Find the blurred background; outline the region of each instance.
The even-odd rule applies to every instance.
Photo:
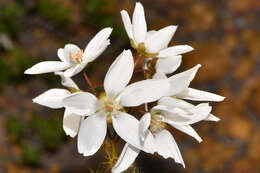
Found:
[[[95,62],[88,66],[87,71],[93,83],[102,83],[106,70],[122,49],[130,48],[128,39],[120,17],[120,10],[126,9],[131,15],[136,1],[132,0],[0,0],[0,146],[0,173],[46,173],[77,173],[90,172],[89,167],[95,171],[100,169],[103,156],[102,150],[92,157],[85,158],[77,152],[76,139],[71,139],[64,134],[62,127],[63,110],[52,110],[32,103],[32,98],[51,88],[60,87],[60,79],[52,74],[33,76],[24,76],[23,71],[38,62],[46,60],[57,60],[56,50],[68,43],[74,43],[83,48],[94,35],[102,28],[109,26],[114,28],[113,34],[111,38],[112,45]],[[149,29],[159,29],[168,25],[180,25],[171,44],[188,44],[194,47],[195,51],[184,55],[184,61],[180,69],[180,72],[200,63],[202,67],[191,85],[195,88],[217,93],[227,97],[224,102],[214,104],[213,113],[222,119],[219,123],[207,122],[202,122],[193,126],[204,140],[200,145],[194,139],[171,128],[172,133],[180,147],[186,166],[186,170],[170,159],[165,160],[158,156],[141,153],[137,159],[135,164],[139,172],[152,173],[256,173],[260,172],[260,37],[260,0],[140,0],[145,7],[146,17]],[[75,80],[80,83],[81,88],[86,89],[82,76],[78,75]]]

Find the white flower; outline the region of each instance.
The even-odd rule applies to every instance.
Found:
[[[153,142],[152,146],[154,146],[155,150],[158,154],[162,156],[166,159],[171,158],[175,160],[175,162],[182,164],[184,168],[185,166],[183,159],[179,149],[173,137],[167,129],[166,131],[166,123],[187,134],[192,136],[200,142],[202,141],[198,134],[196,132],[190,125],[205,119],[208,117],[211,110],[211,107],[207,104],[200,104],[196,106],[191,105],[187,106],[182,106],[182,102],[178,103],[179,104],[169,106],[168,103],[169,100],[164,100],[169,97],[165,97],[162,101],[160,100],[158,105],[152,108],[151,113],[147,113],[142,117],[140,121],[139,128],[140,141],[147,143],[147,138],[149,135],[149,142]],[[138,155],[141,149],[133,146],[129,144],[126,144],[116,164],[112,170],[112,172],[117,173],[125,171],[134,161]],[[159,104],[162,103],[166,102],[167,106]],[[150,134],[153,134],[152,139]],[[172,101],[169,102],[172,103]]]
[[[132,54],[130,50],[122,52],[110,67],[105,77],[104,84],[105,94],[102,94],[99,99],[95,96],[86,92],[81,92],[73,94],[63,99],[63,103],[67,108],[71,108],[76,113],[83,115],[89,115],[81,124],[78,137],[78,151],[85,156],[94,155],[100,147],[105,139],[107,128],[107,121],[112,123],[115,130],[120,137],[127,142],[132,145],[139,148],[143,148],[146,152],[153,153],[154,147],[146,146],[144,148],[139,139],[139,135],[138,131],[139,125],[139,121],[133,116],[125,112],[124,107],[129,107],[138,106],[142,104],[155,101],[166,95],[168,90],[169,90],[170,84],[166,79],[153,79],[137,82],[126,86],[129,82],[132,76],[134,68],[134,63]]]
[[[77,46],[73,44],[68,44],[62,49],[63,48],[58,49],[58,53],[57,51],[58,56],[61,61],[47,61],[41,62],[26,70],[24,74],[39,74],[53,72],[61,71],[65,70],[64,75],[67,77],[71,77],[82,71],[86,66],[88,63],[94,61],[106,48],[110,43],[109,39],[108,39],[112,31],[112,28],[106,28],[97,33],[96,35],[89,43],[86,47],[84,51],[82,50]]]
[[[149,57],[168,58],[172,59],[173,57],[193,50],[193,48],[187,45],[183,45],[168,47],[169,44],[175,32],[176,32],[177,26],[168,26],[163,28],[158,31],[153,30],[151,31],[147,31],[147,26],[144,11],[142,4],[138,2],[135,7],[132,19],[132,22],[127,12],[124,10],[121,11],[121,14],[124,26],[129,37],[133,48],[137,49],[138,52],[144,55]]]
[[[72,94],[69,90],[63,89],[51,89],[33,99],[33,102],[37,103],[44,106],[55,109],[63,108],[64,106],[62,102],[62,100],[66,97],[71,95]],[[63,128],[66,134],[72,137],[74,137],[77,135],[81,121],[82,121],[82,116],[74,113],[73,109],[69,108],[65,108],[65,110],[63,120]],[[62,80],[62,84],[66,87],[67,87],[75,91],[79,91],[79,87],[75,84],[73,80],[64,76],[63,72],[57,72],[56,74],[61,76]]]
[[[219,121],[219,119],[210,113],[212,108],[206,103],[202,103],[196,106],[180,99],[184,99],[198,101],[222,101],[224,97],[214,94],[190,88],[188,88],[190,83],[193,79],[197,71],[201,67],[198,65],[184,72],[172,76],[168,79],[171,84],[170,90],[167,96],[175,96],[173,97],[163,97],[158,101],[158,105],[152,108],[151,113],[147,113],[140,119],[139,128],[140,141],[144,144],[154,146],[156,152],[166,158],[173,158],[176,162],[182,164],[185,168],[185,165],[178,147],[172,135],[165,129],[166,123],[177,129],[195,138],[200,143],[202,140],[195,130],[190,126],[193,124],[203,120],[210,121]],[[124,148],[116,164],[111,172],[118,173],[125,171],[134,161],[142,149],[126,143]],[[162,79],[167,79],[164,73],[158,73],[153,78]],[[179,83],[183,82],[187,85],[180,87]]]

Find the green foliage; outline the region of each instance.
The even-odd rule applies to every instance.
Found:
[[[117,13],[118,12],[113,9],[115,6],[113,0],[82,0],[81,9],[81,11],[86,22],[90,24],[94,25],[100,28],[108,27],[112,27],[114,29],[112,34],[117,37],[124,38],[122,39],[128,40],[125,34],[124,30],[121,25],[118,25],[116,19]]]
[[[17,118],[13,116],[11,116],[6,122],[5,124],[8,135],[10,140],[15,143],[20,143],[24,136],[25,132],[25,128],[22,122]]]
[[[8,3],[2,6],[2,8],[0,8],[0,32],[8,34],[11,36],[15,36],[19,30],[19,28],[17,25],[17,21],[19,17],[23,15],[25,11],[24,7],[20,4],[15,2],[10,2],[12,3]]]
[[[31,122],[31,126],[34,131],[40,138],[44,144],[47,150],[56,150],[62,143],[65,139],[65,134],[63,130],[62,124],[62,120],[58,115],[54,115],[54,117],[50,119],[45,119],[41,117],[37,116],[33,114],[32,117]]]
[[[55,2],[51,0],[37,0],[36,3],[36,8],[39,13],[41,16],[54,21],[61,25],[66,25],[64,24],[69,23],[70,19],[69,15],[71,11],[69,10],[71,9],[66,8],[62,5],[62,1],[55,1]]]
[[[22,148],[21,158],[21,162],[24,164],[33,166],[37,166],[40,165],[40,156],[41,150],[36,147],[35,148],[32,144],[26,143],[28,144],[24,144]]]
[[[5,54],[5,56],[2,56],[0,59],[0,89],[4,87],[6,85],[10,83],[17,83],[22,82],[25,76],[24,74],[24,70],[34,64],[34,63],[30,57],[20,48],[19,47],[15,47],[15,48]]]

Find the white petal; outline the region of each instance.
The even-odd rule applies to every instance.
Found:
[[[180,99],[175,98],[171,97],[164,97],[162,98],[158,101],[159,106],[160,105],[163,105],[169,107],[176,108],[174,107],[180,108],[186,110],[188,110],[194,108],[195,106],[187,102]]]
[[[161,29],[155,33],[147,39],[145,41],[146,51],[150,53],[157,53],[163,49],[167,48],[167,47],[175,32],[177,28],[177,26],[168,26],[166,27]]]
[[[167,77],[165,73],[158,71],[153,75],[153,77],[151,78],[156,79],[167,79]]]
[[[163,105],[169,107],[176,107],[189,111],[189,110],[194,108],[195,106],[183,100],[175,98],[169,97],[165,97],[161,98],[158,102],[159,105]],[[207,118],[204,120],[209,121],[214,121],[216,122],[220,120],[219,118],[211,114],[209,114]]]
[[[162,105],[158,105],[154,107],[153,107],[151,111],[153,113],[160,113],[162,115],[162,119],[164,122],[179,125],[188,125],[192,117],[185,111],[179,108],[175,108],[167,107]]]
[[[69,78],[74,76],[75,75],[79,73],[86,67],[87,63],[81,63],[76,65],[75,65],[68,69],[64,72],[64,76]]]
[[[158,58],[165,58],[178,55],[186,53],[191,51],[194,50],[193,48],[187,45],[180,45],[176,46],[173,46],[163,50],[159,52]]]
[[[64,106],[62,102],[62,99],[70,95],[71,94],[68,90],[64,89],[51,89],[45,92],[33,99],[33,102],[45,106],[49,107],[54,109],[61,108]]]
[[[40,74],[54,72],[58,71],[62,71],[70,67],[70,64],[64,62],[58,61],[43,61],[45,62],[41,62],[35,65],[28,69],[23,73],[28,74]]]
[[[168,94],[170,85],[169,84],[168,80],[162,79],[147,79],[149,80],[145,80],[138,82],[134,83],[126,87],[120,95],[119,97],[122,105],[128,107],[138,106],[145,103],[153,102]]]
[[[108,39],[112,32],[112,28],[108,28],[110,27],[103,29],[95,35],[95,36],[89,43],[86,47],[84,52],[83,59],[84,62],[90,62],[96,59],[105,49],[108,45]],[[101,52],[100,53],[100,48],[103,51]]]
[[[166,130],[163,130],[155,134],[155,138],[157,146],[157,152],[166,159],[168,158],[172,158],[174,159],[176,163],[178,163],[182,164],[185,169],[185,165],[181,154],[177,144],[176,143],[172,135]]]
[[[66,44],[63,50],[63,54],[65,59],[65,62],[67,62],[71,64],[75,64],[76,62],[75,60],[71,59],[71,54],[74,58],[76,54],[82,50],[76,45],[74,44]]]
[[[223,97],[219,95],[212,93],[199,90],[191,88],[188,88],[186,89],[182,92],[176,95],[176,97],[189,100],[198,101],[214,101],[216,102],[223,101],[225,97]]]
[[[213,108],[206,103],[202,103],[194,107],[188,111],[186,111],[180,108],[173,108],[161,105],[158,105],[152,108],[152,112],[160,112],[163,116],[163,121],[170,124],[183,125],[188,125],[193,124],[200,121],[207,119],[211,110]]]
[[[115,165],[112,169],[112,173],[120,173],[128,169],[134,162],[140,151],[140,150],[134,147],[127,143],[126,143],[117,161]]]
[[[212,109],[211,105],[210,107],[208,103],[202,103],[198,105],[191,109],[190,112],[190,113],[194,114],[192,115],[193,117],[191,121],[190,120],[190,124],[191,124],[207,119]]]
[[[122,10],[121,13],[121,15],[125,29],[129,38],[132,39],[133,39],[133,31],[132,24],[130,18],[128,14],[125,10]]]
[[[176,71],[180,65],[182,61],[182,56],[175,56],[171,57],[163,59],[158,59],[158,60],[155,67],[157,72],[158,71],[159,71],[163,73],[168,74],[172,73]]]
[[[201,66],[200,64],[199,64],[194,67],[188,70],[178,74],[174,75],[169,78],[168,79],[171,85],[171,88],[167,91],[169,91],[167,96],[172,96],[177,94],[188,88],[188,87],[190,84],[190,83],[194,78],[198,70]]]
[[[145,18],[144,9],[141,3],[137,2],[135,7],[132,20],[133,28],[133,33],[134,39],[136,44],[143,43],[145,40],[147,31],[147,27]]]
[[[82,117],[82,116],[79,115],[74,113],[72,109],[71,111],[69,108],[66,108],[64,113],[63,122],[63,128],[67,136],[68,135],[72,137],[75,137],[78,133],[78,132],[80,125]]]
[[[189,125],[179,125],[169,124],[171,125],[175,128],[191,136],[196,139],[199,143],[203,141],[202,140],[201,138],[193,128]]]
[[[95,113],[98,108],[100,107],[100,104],[97,98],[93,94],[86,92],[79,92],[75,93],[70,95],[71,96],[66,97],[63,99],[63,103],[66,107],[71,108],[73,109],[74,113],[76,113],[80,115],[89,115]]]
[[[75,82],[70,78],[64,76],[64,72],[55,72],[55,75],[59,75],[61,78],[61,82],[63,86],[70,88],[74,88],[78,90],[79,90],[79,89]]]
[[[105,41],[104,41],[102,45],[100,45],[100,47],[95,53],[95,57],[94,55],[92,59],[89,58],[89,60],[87,55],[85,59],[84,57],[83,63],[86,62],[92,62],[93,61],[103,53],[110,44],[110,40],[109,39]]]
[[[132,76],[134,68],[134,62],[132,54],[130,50],[126,50],[128,51],[123,51],[116,59],[110,67],[106,75],[104,82],[104,88],[106,92],[107,95],[109,95],[109,97],[113,97],[118,95],[125,87],[129,82]]]
[[[115,130],[118,135],[124,140],[128,143],[132,145],[137,148],[149,153],[153,153],[154,152],[154,148],[153,144],[154,144],[153,138],[151,133],[149,133],[144,144],[141,142],[139,134],[139,122],[136,118],[131,115],[126,113],[121,112],[115,116],[112,116],[112,123]]]
[[[140,138],[142,142],[144,142],[148,134],[148,129],[150,125],[151,118],[151,114],[149,113],[145,113],[147,114],[144,114],[140,120],[140,124],[139,128]]]
[[[107,129],[106,116],[104,112],[100,112],[85,118],[87,119],[83,120],[80,126],[80,128],[78,136],[78,152],[84,155],[85,156],[90,156],[96,153],[102,145],[106,135]]]
[[[57,52],[57,54],[60,60],[64,62],[67,62],[66,58],[64,57],[64,53],[62,48],[59,48]]]
[[[208,114],[210,115],[207,117],[208,118],[204,120],[207,121],[212,121],[216,122],[220,121],[220,118],[217,117],[212,114]]]
[[[146,37],[146,41],[148,39],[156,33],[158,32],[155,30],[151,30],[147,32]]]

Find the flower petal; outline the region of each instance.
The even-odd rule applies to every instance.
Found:
[[[151,30],[147,32],[146,37],[146,41],[148,39],[156,33],[158,32],[155,30]]]
[[[120,173],[128,169],[134,162],[140,151],[140,150],[134,147],[127,143],[126,143],[117,161],[115,165],[112,169],[112,173]]]
[[[69,96],[64,98],[62,102],[66,107],[71,108],[73,109],[74,113],[76,113],[83,116],[92,114],[96,112],[96,111],[100,106],[100,104],[97,98],[93,94],[86,92],[78,92],[73,94],[72,94]]]
[[[43,61],[45,62],[41,62],[35,65],[28,69],[23,73],[28,74],[40,74],[53,72],[62,71],[70,67],[70,64],[64,62],[58,61]]]
[[[110,67],[106,75],[104,82],[104,88],[106,92],[106,94],[110,96],[111,97],[117,96],[125,87],[129,82],[132,76],[134,68],[134,62],[132,54],[130,50],[126,50],[128,51],[123,51],[116,59]]]
[[[157,72],[158,71],[159,71],[163,73],[168,74],[172,73],[176,71],[180,65],[182,61],[182,56],[175,56],[171,57],[163,59],[158,59],[158,60],[155,67]]]
[[[89,43],[86,47],[84,52],[83,59],[84,62],[90,62],[96,59],[106,48],[109,44],[109,40],[108,39],[112,32],[112,28],[107,27],[98,32],[95,36]],[[103,51],[100,51],[101,50]]]
[[[167,123],[170,123],[178,125],[188,125],[188,123],[191,119],[192,117],[185,111],[179,108],[175,108],[167,107],[162,105],[158,105],[154,107],[153,107],[151,111],[153,113],[160,113],[162,116],[162,120]]]
[[[186,53],[191,51],[194,50],[191,46],[185,45],[180,45],[176,46],[173,46],[163,50],[158,53],[160,54],[156,57],[161,58],[165,58],[178,55]]]
[[[133,34],[135,42],[138,46],[139,43],[143,43],[145,41],[147,30],[147,26],[145,18],[144,9],[141,3],[137,2],[135,7],[132,20],[133,28]]]
[[[51,89],[45,92],[33,99],[33,102],[44,106],[49,107],[54,109],[61,108],[64,106],[62,102],[62,99],[70,95],[71,94],[68,90],[64,89]]]
[[[203,141],[202,140],[201,138],[193,128],[189,125],[181,125],[169,124],[171,125],[175,128],[191,136],[196,139],[199,143]]]
[[[65,77],[69,78],[79,73],[86,67],[87,63],[81,63],[76,65],[75,65],[65,71],[64,74]]]
[[[130,39],[133,39],[133,29],[132,24],[130,18],[128,14],[125,10],[122,10],[121,13],[121,17],[123,21],[124,26],[128,36]]]
[[[165,97],[161,98],[158,102],[159,105],[163,105],[169,107],[174,108],[178,107],[177,108],[185,109],[183,110],[188,110],[194,108],[195,106],[183,100],[171,97]]]
[[[217,117],[212,114],[208,114],[210,115],[207,117],[208,118],[204,120],[207,121],[212,121],[216,122],[220,121],[220,118]]]
[[[219,95],[212,93],[199,90],[191,88],[188,88],[186,89],[182,92],[177,94],[176,97],[188,100],[199,101],[212,101],[219,102],[224,100],[226,98]]]
[[[167,48],[167,47],[171,40],[174,34],[177,29],[177,26],[168,26],[166,27],[161,29],[155,33],[147,39],[145,41],[146,51],[149,53],[158,53],[163,49]]]
[[[106,115],[104,112],[99,112],[95,114],[88,117],[84,120],[82,122],[80,126],[80,128],[78,136],[78,152],[84,155],[85,156],[90,156],[96,153],[102,145],[106,135],[107,130]]]
[[[118,135],[124,140],[128,143],[132,145],[137,148],[149,153],[153,153],[154,152],[154,148],[153,144],[154,144],[153,138],[151,133],[149,133],[144,144],[141,142],[139,134],[139,121],[133,116],[129,114],[122,112],[121,112],[116,115],[117,116],[112,116],[112,123],[115,130]]]
[[[66,134],[67,135],[71,136],[73,139],[78,133],[78,132],[80,125],[82,117],[82,116],[79,115],[74,113],[72,109],[66,108],[64,113],[63,122],[63,128]]]
[[[139,131],[141,141],[144,142],[148,134],[148,129],[150,125],[151,119],[151,114],[149,113],[145,113],[147,114],[144,114],[140,120]]]
[[[78,90],[79,90],[79,89],[75,82],[70,78],[64,76],[64,72],[55,72],[55,75],[59,75],[61,78],[61,82],[63,86],[70,88],[74,88]]]
[[[156,79],[167,79],[167,77],[165,73],[158,71],[153,75],[153,77],[151,78]]]
[[[167,130],[163,130],[155,134],[155,139],[157,147],[157,152],[166,159],[168,158],[172,158],[174,159],[176,163],[178,163],[182,164],[185,169],[185,165],[181,154],[177,144],[176,143],[172,135]]]
[[[71,64],[76,64],[76,61],[75,60],[71,58],[71,56],[75,57],[78,52],[81,52],[81,50],[77,45],[73,44],[66,44],[63,50],[63,54],[65,59],[65,62],[67,62]]]
[[[163,116],[163,121],[170,124],[183,125],[188,125],[193,124],[200,121],[207,119],[211,110],[213,108],[206,103],[202,103],[196,106],[187,111],[177,107],[169,107],[161,105],[158,105],[152,108],[152,112],[160,112]]]
[[[188,70],[181,73],[179,73],[168,78],[169,84],[170,82],[171,87],[168,91],[167,97],[168,96],[172,96],[177,94],[188,88],[188,87],[190,84],[190,83],[194,78],[198,70],[201,66],[200,64],[199,64],[194,67]]]
[[[67,62],[66,58],[64,56],[63,48],[59,48],[57,52],[57,54],[60,60],[64,62]]]
[[[149,80],[145,80],[134,83],[126,87],[120,95],[119,98],[121,102],[122,105],[128,107],[138,106],[145,103],[153,102],[168,94],[170,85],[168,81],[169,80],[161,79],[147,79]]]

